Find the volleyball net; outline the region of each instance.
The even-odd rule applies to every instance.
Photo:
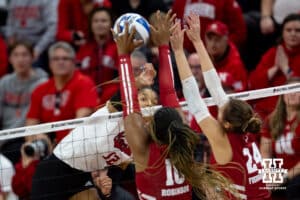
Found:
[[[103,107],[98,110],[89,117],[80,118],[41,124],[36,125],[4,130],[0,131],[0,140],[5,140],[45,133],[55,132],[70,129],[70,133],[56,146],[53,152],[57,157],[70,166],[77,169],[90,172],[108,167],[112,165],[119,165],[124,162],[131,161],[131,154],[125,138],[123,125],[122,112],[110,113],[106,107]],[[252,100],[291,93],[300,92],[300,83],[296,83],[279,86],[230,94],[228,96],[232,98],[236,98],[242,100]],[[162,106],[155,106],[153,107],[143,108],[142,111],[143,116],[150,116]],[[204,101],[209,106],[213,106],[215,104],[212,98],[205,98]],[[187,110],[187,106],[186,102],[181,102],[180,104],[184,110]],[[4,176],[3,171],[2,170],[0,179]]]

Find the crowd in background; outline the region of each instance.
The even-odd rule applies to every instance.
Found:
[[[140,14],[154,24],[153,14],[159,9],[163,15],[171,8],[185,27],[185,17],[192,12],[200,16],[201,24],[201,36],[227,93],[232,93],[281,85],[293,82],[300,82],[300,0],[223,0],[73,0],[0,0],[0,122],[1,130],[89,116],[99,108],[118,98],[119,84],[117,74],[118,57],[117,48],[110,30],[116,18],[125,13],[132,12]],[[263,157],[268,158],[275,157],[284,158],[286,162],[283,167],[289,170],[288,181],[299,188],[300,183],[300,97],[298,93],[249,101],[264,123],[263,132],[256,137]],[[41,136],[41,138],[31,137],[12,139],[0,142],[0,199],[30,199],[32,188],[32,179],[39,161],[51,153],[53,148],[68,134],[69,129]],[[135,51],[131,56],[132,67],[140,89],[139,99],[142,107],[159,104],[157,80],[151,81],[158,70],[158,49],[150,44]],[[92,174],[93,183],[88,195],[106,199],[112,198],[110,194],[122,194],[125,199],[136,199],[137,195],[134,186],[134,167],[132,163],[123,169],[110,169]],[[202,75],[199,59],[191,43],[186,39],[184,45],[190,67],[196,79],[202,96],[209,97]],[[195,158],[208,163],[209,148],[203,136],[201,147],[196,153]],[[177,95],[181,100],[183,97],[174,59],[172,57]],[[32,144],[45,146],[44,151],[38,155],[33,155],[28,147]],[[189,125],[197,132],[202,132],[191,115],[186,113]],[[274,199],[292,199],[283,192],[273,191]],[[211,112],[217,117],[217,110],[211,106]],[[84,198],[78,190],[78,197],[69,197],[73,199]],[[120,110],[118,105],[113,105],[113,109]],[[120,198],[114,195],[115,200]]]

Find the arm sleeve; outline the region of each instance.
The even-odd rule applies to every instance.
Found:
[[[51,0],[53,1],[45,1],[44,7],[42,12],[42,16],[46,27],[46,30],[39,41],[34,48],[34,50],[40,53],[41,53],[55,40],[55,36],[57,27],[57,1]]]
[[[192,76],[191,76],[183,80],[182,81],[183,93],[185,98],[187,102],[189,111],[193,114],[195,118],[198,123],[210,116],[210,113],[204,101],[200,95],[200,94],[197,83],[194,77]]]
[[[123,55],[119,56],[119,67],[120,85],[121,99],[123,107],[123,117],[125,117],[133,113],[140,113],[140,110],[137,93],[138,95],[137,89],[135,85],[135,79],[133,73],[132,65],[131,64],[129,55]]]
[[[164,45],[159,47],[159,81],[160,99],[161,103],[163,106],[174,107],[179,107],[179,100],[178,100],[174,86],[174,79],[172,66],[171,62],[169,46],[168,45]]]

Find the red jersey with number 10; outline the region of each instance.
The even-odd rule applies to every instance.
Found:
[[[263,175],[258,173],[260,168],[262,170],[262,158],[258,148],[255,142],[254,134],[246,134],[228,133],[227,135],[231,145],[233,154],[232,159],[228,164],[222,165],[217,165],[216,169],[221,172],[224,176],[228,177],[233,183],[232,186],[238,194],[234,194],[235,197],[240,197],[236,199],[258,200],[267,199],[270,199],[270,194],[262,180]],[[215,159],[212,154],[211,164],[217,164]],[[235,199],[232,195],[229,199]]]
[[[163,156],[166,149],[165,147],[161,147],[154,143],[150,144],[150,153],[149,157],[148,166],[143,172],[136,172],[136,183],[139,196],[140,200],[191,200],[192,196],[191,187],[185,180],[184,176],[179,174],[176,168],[172,166],[170,160]]]

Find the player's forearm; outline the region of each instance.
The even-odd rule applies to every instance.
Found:
[[[183,49],[181,50],[174,51],[175,57],[176,62],[179,74],[181,80],[184,80],[192,76],[194,76],[193,75],[190,68],[185,55]]]
[[[180,107],[174,85],[174,77],[173,73],[171,60],[170,55],[169,45],[161,45],[159,48],[159,62],[160,66],[159,73],[159,80],[160,100],[162,105],[164,106],[173,107],[175,108]]]

